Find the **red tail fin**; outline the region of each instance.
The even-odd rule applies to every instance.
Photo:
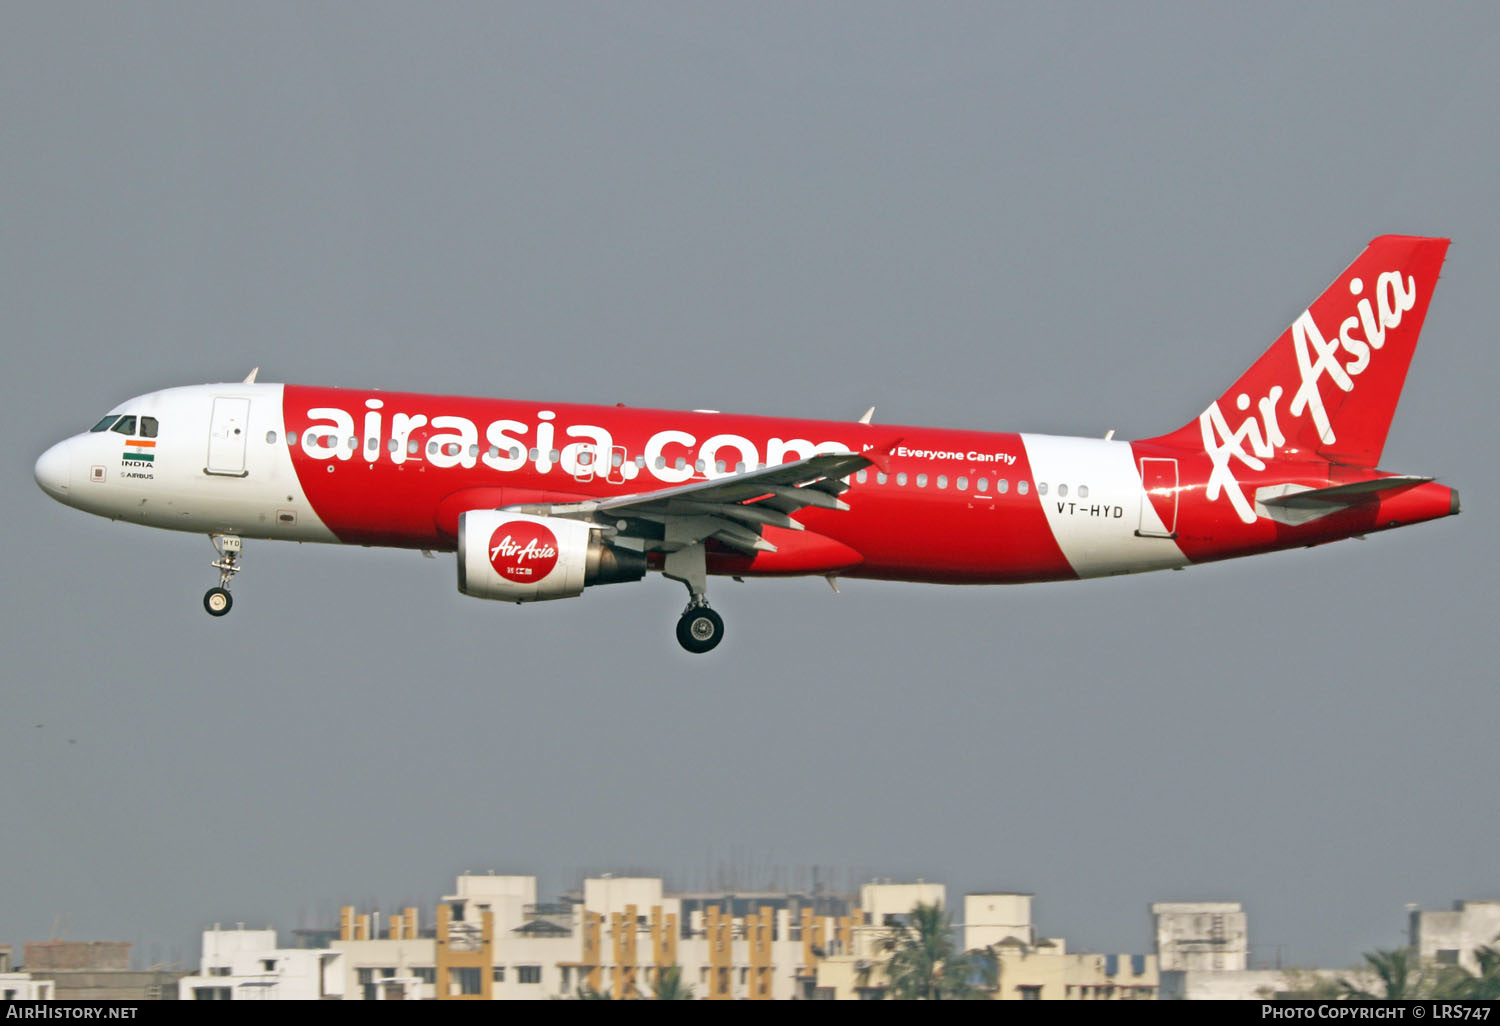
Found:
[[[1449,242],[1445,239],[1384,235],[1373,240],[1361,254],[1236,383],[1194,421],[1154,442],[1211,453],[1219,464],[1235,456],[1252,466],[1271,457],[1320,458],[1346,465],[1371,468],[1377,465]]]

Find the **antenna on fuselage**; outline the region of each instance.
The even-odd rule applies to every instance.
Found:
[[[859,418],[858,423],[869,425],[871,422],[876,408],[872,406],[865,412],[863,416]]]
[[[243,383],[255,383],[260,367],[254,367],[243,381]]]
[[[1115,432],[1114,429],[1109,429],[1104,436],[1104,440],[1112,440]]]

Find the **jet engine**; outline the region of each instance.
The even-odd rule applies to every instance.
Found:
[[[483,598],[522,602],[578,597],[586,586],[640,580],[647,571],[644,554],[610,546],[588,522],[499,510],[470,510],[459,515],[457,552],[458,588],[463,594]]]

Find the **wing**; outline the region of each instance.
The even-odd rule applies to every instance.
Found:
[[[850,508],[838,497],[849,487],[846,477],[881,460],[891,445],[862,454],[850,452],[819,454],[798,461],[652,491],[581,502],[512,507],[527,513],[589,520],[605,525],[617,543],[635,549],[670,551],[711,538],[746,554],[777,549],[761,535],[765,525],[800,531],[805,528],[792,515],[808,507],[841,511]]]

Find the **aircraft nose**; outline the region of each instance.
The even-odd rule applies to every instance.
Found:
[[[54,445],[42,454],[36,462],[34,469],[34,476],[40,487],[53,498],[63,501],[68,497],[70,482],[70,462],[68,454],[69,444],[65,441]]]

